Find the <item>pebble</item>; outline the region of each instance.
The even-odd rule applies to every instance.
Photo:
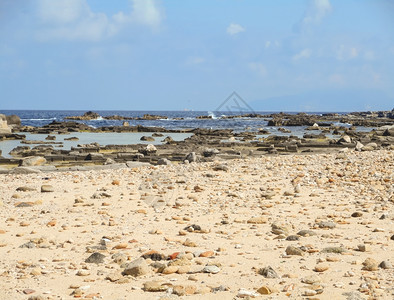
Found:
[[[92,254],[84,261],[87,263],[92,263],[99,264],[104,262],[105,257],[106,256],[100,253],[96,252]]]
[[[150,271],[150,269],[148,265],[145,260],[146,259],[140,258],[137,259],[129,263],[125,268],[123,272],[126,275],[130,275],[136,277],[148,274]]]
[[[372,258],[367,258],[363,263],[363,270],[372,271],[377,271],[379,266],[377,261]]]
[[[220,268],[216,266],[212,265],[208,265],[203,268],[202,272],[207,273],[209,273],[216,274],[220,272]]]
[[[390,262],[386,260],[387,261],[382,261],[379,265],[380,268],[385,269],[393,269],[393,267],[391,263],[392,262]]]
[[[258,274],[262,275],[266,278],[277,278],[279,277],[277,273],[275,271],[271,266],[267,266],[269,267],[262,268],[258,270]]]
[[[300,248],[293,246],[288,246],[286,249],[286,254],[289,255],[294,255],[303,256],[304,254],[304,253]]]
[[[54,187],[51,185],[42,185],[41,188],[41,192],[43,193],[54,192]]]

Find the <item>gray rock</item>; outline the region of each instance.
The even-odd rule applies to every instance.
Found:
[[[40,170],[32,168],[26,167],[17,167],[13,169],[8,173],[11,174],[34,174],[43,173]]]
[[[98,252],[96,252],[94,253],[88,257],[85,261],[87,263],[92,263],[99,264],[104,262],[105,255],[102,254]]]
[[[171,165],[172,163],[171,161],[165,158],[160,158],[157,163],[157,165]]]
[[[299,240],[299,236],[295,235],[291,235],[285,238],[287,239],[285,240],[290,241],[298,241]]]
[[[130,263],[126,266],[123,272],[124,275],[130,275],[136,277],[148,274],[150,270],[149,266],[143,258],[138,258]]]
[[[212,148],[206,148],[205,150],[204,148],[203,155],[205,157],[211,157],[217,154],[219,154],[219,150]]]
[[[347,250],[341,247],[327,247],[325,248],[320,252],[325,253],[335,253],[340,254],[348,251],[345,251]]]
[[[197,160],[197,156],[195,152],[192,152],[188,154],[185,159],[187,161],[190,163],[198,161]]]
[[[31,249],[36,247],[36,244],[32,242],[28,242],[24,244],[19,247],[20,248],[26,248]]]
[[[297,235],[305,237],[308,236],[313,236],[317,235],[314,231],[310,230],[302,230],[298,232]]]
[[[380,268],[385,269],[391,269],[393,268],[392,264],[388,261],[382,261],[379,265]]]
[[[286,249],[286,254],[289,255],[294,255],[303,256],[304,253],[303,252],[300,248],[293,246],[288,246]]]
[[[262,275],[266,278],[277,278],[279,277],[277,273],[275,271],[271,266],[267,266],[269,267],[262,268],[258,270],[258,274]]]
[[[139,139],[142,141],[154,141],[156,140],[152,137],[150,136],[143,136]]]
[[[336,227],[336,224],[334,222],[328,221],[322,221],[318,223],[319,228],[330,229],[332,229]]]

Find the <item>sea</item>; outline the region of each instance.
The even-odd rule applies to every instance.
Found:
[[[107,120],[102,117],[115,115],[132,118],[141,118],[146,114],[163,116],[164,118],[153,120],[127,120],[131,126],[141,125],[147,127],[161,127],[170,130],[175,130],[199,128],[220,129],[231,129],[235,132],[249,131],[256,132],[262,129],[268,130],[270,134],[281,135],[293,135],[302,137],[305,132],[306,126],[286,127],[292,133],[283,133],[276,127],[267,126],[269,120],[262,118],[241,117],[233,118],[224,118],[227,116],[238,116],[250,113],[265,115],[278,112],[269,112],[255,111],[251,112],[243,111],[222,111],[218,112],[208,111],[116,111],[108,110],[104,111],[93,111],[101,115],[96,120],[78,121],[95,128],[106,126],[121,126],[124,120]],[[146,144],[151,143],[157,145],[163,143],[163,139],[157,139],[153,142],[144,142],[139,139],[144,135],[150,135],[153,133],[92,133],[80,132],[67,135],[56,135],[56,142],[62,142],[59,144],[53,144],[52,147],[68,150],[81,144],[87,144],[96,142],[102,145]],[[0,114],[11,115],[18,115],[21,119],[22,125],[40,127],[51,123],[54,121],[68,121],[64,118],[71,116],[82,116],[87,111],[71,110],[0,110]],[[0,149],[3,157],[10,157],[9,153],[13,148],[23,145],[20,140],[7,140],[5,141],[0,141]],[[26,140],[33,141],[45,141],[46,135],[26,133],[21,133],[26,135]],[[190,136],[190,133],[169,133],[164,136],[171,136],[174,140],[179,141],[183,140]],[[64,139],[72,136],[78,138],[78,141],[67,141]],[[256,139],[266,138],[269,135],[257,135]],[[367,131],[372,130],[369,128],[360,128],[357,130]],[[350,126],[350,124],[337,123],[336,125],[343,126]],[[199,116],[210,116],[211,118],[199,118]],[[28,145],[32,147],[39,145],[37,144]],[[310,114],[323,114],[317,112]],[[327,136],[331,138],[335,138],[335,136]],[[293,112],[290,114],[297,114],[297,112]],[[315,131],[312,133],[320,133]]]

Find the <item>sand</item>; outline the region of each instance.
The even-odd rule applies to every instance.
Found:
[[[253,297],[267,299],[394,299],[394,270],[391,265],[394,259],[394,151],[380,150],[368,152],[345,151],[329,154],[267,156],[250,159],[96,171],[76,172],[59,172],[23,175],[0,175],[0,277],[0,299],[228,299]],[[89,263],[84,261],[94,252],[104,254],[103,263]],[[171,260],[138,259],[152,249],[158,253],[152,258],[173,256]],[[134,275],[124,275],[127,269]],[[156,292],[143,291],[147,289],[160,290]],[[130,263],[139,266],[132,270]]]

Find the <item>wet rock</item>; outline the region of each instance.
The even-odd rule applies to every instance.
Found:
[[[92,254],[84,261],[87,263],[92,263],[99,264],[104,262],[105,257],[106,256],[98,252],[96,252]]]
[[[150,136],[143,136],[139,139],[142,141],[154,141],[156,140],[152,137]]]

